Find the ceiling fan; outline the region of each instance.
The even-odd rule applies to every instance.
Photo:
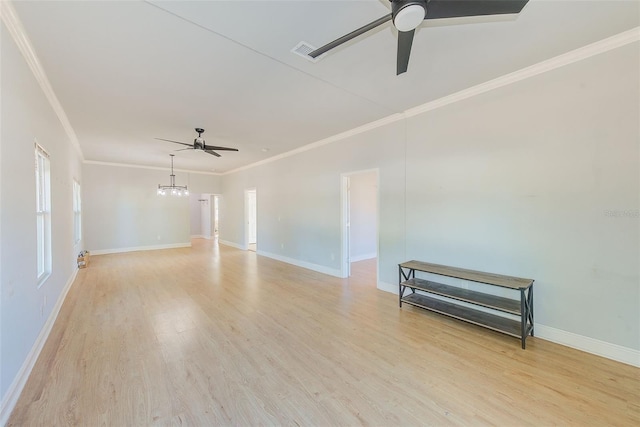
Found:
[[[519,13],[529,0],[390,0],[392,12],[325,45],[309,53],[310,57],[315,58],[340,45],[364,33],[369,31],[390,20],[398,31],[397,64],[397,76],[407,71],[410,53],[415,30],[423,20],[488,15],[513,14]]]
[[[188,150],[190,149],[197,150],[201,150],[209,154],[213,155],[217,157],[221,157],[222,156],[215,151],[240,151],[235,148],[216,146],[205,145],[205,141],[200,135],[206,131],[201,128],[195,128],[195,130],[198,134],[198,137],[194,139],[194,143],[190,144],[182,142],[159,138],[153,138],[155,139],[175,143],[191,147],[182,149],[176,151]]]

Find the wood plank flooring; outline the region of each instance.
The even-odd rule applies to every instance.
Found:
[[[420,425],[577,425],[640,425],[640,369],[530,337],[524,352],[516,339],[408,306],[398,309],[397,296],[375,289],[375,263],[367,260],[353,265],[353,277],[347,280],[334,278],[197,238],[191,248],[95,256],[88,268],[80,271],[8,424],[12,426],[80,425],[85,426],[194,425],[373,425],[377,426]]]

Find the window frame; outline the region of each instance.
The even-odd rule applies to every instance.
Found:
[[[74,177],[73,182],[73,204],[74,226],[74,244],[78,244],[82,239],[82,209],[81,190],[81,186],[78,180],[77,181]]]
[[[36,142],[35,145],[35,167],[36,189],[36,275],[38,288],[44,283],[51,274],[52,270],[51,214],[51,200],[50,157],[46,150]]]

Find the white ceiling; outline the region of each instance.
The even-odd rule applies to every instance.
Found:
[[[85,160],[166,167],[169,154],[181,146],[152,139],[156,137],[192,143],[196,127],[204,127],[207,144],[235,147],[239,152],[223,152],[219,159],[202,152],[184,151],[176,153],[176,168],[209,172],[228,171],[296,148],[484,82],[640,25],[640,1],[530,0],[518,17],[453,19],[426,22],[417,30],[407,74],[395,75],[396,36],[390,22],[326,54],[317,64],[289,52],[298,42],[305,41],[317,47],[390,12],[387,0],[331,1],[247,1],[44,1],[14,2],[14,6],[57,95],[79,139]]]

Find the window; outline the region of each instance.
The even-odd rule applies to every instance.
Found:
[[[73,183],[73,203],[74,225],[74,241],[76,244],[80,241],[82,237],[81,220],[81,198],[80,185],[74,178]]]
[[[51,211],[50,188],[50,165],[49,156],[45,150],[36,143],[35,151],[36,167],[36,194],[37,198],[36,203],[37,231],[37,278],[39,287],[47,279],[51,272],[52,257],[51,250]]]

